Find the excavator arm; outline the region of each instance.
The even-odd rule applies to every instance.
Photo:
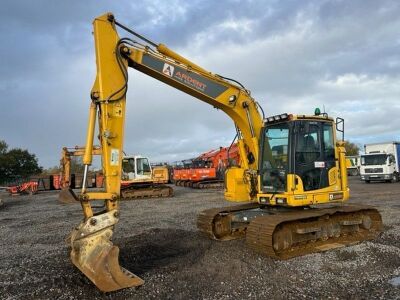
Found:
[[[169,49],[163,44],[155,44],[117,22],[111,13],[96,18],[93,23],[96,54],[97,74],[91,93],[91,100],[86,144],[83,162],[85,166],[83,186],[79,198],[84,214],[84,221],[71,233],[71,261],[101,290],[106,292],[143,284],[143,280],[118,265],[118,247],[114,246],[110,239],[113,233],[113,229],[119,218],[119,206],[121,179],[121,170],[128,74],[127,68],[131,67],[186,93],[223,111],[232,119],[237,130],[240,155],[242,159],[240,168],[236,168],[231,175],[235,184],[229,184],[229,171],[227,175],[227,185],[226,198],[232,201],[255,200],[256,181],[257,171],[259,134],[262,127],[262,118],[258,110],[258,104],[240,83],[209,72]],[[100,127],[98,135],[101,143],[102,161],[105,184],[105,192],[87,192],[85,184],[88,169],[92,162],[93,146],[96,119]],[[116,30],[117,26],[136,36],[140,42],[127,38],[120,38]],[[104,210],[95,212],[91,204],[91,200],[104,200]],[[236,178],[243,178],[241,185]],[[234,190],[230,191],[228,186],[234,186]]]

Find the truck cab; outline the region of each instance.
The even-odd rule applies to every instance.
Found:
[[[346,156],[346,164],[347,172],[348,176],[358,176],[360,171],[360,156]]]
[[[361,156],[360,175],[362,180],[368,183],[372,181],[378,181],[395,182],[399,181],[399,160],[398,158],[400,150],[400,144],[396,142],[391,142],[389,143],[381,143],[365,145],[365,154]]]

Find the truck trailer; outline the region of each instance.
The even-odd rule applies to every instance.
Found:
[[[399,159],[400,155],[400,142],[392,141],[394,142],[390,142],[369,144],[364,145],[365,154],[361,156],[360,175],[362,180],[369,184],[372,180],[373,181],[399,182],[399,167],[400,163]]]

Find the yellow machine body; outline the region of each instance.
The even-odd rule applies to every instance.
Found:
[[[152,177],[155,183],[162,183],[164,184],[169,183],[170,180],[169,175],[169,171],[167,166],[153,166],[152,169]]]
[[[286,176],[286,189],[278,193],[264,193],[260,182],[264,180],[260,176],[260,138],[264,133],[265,121],[259,110],[259,105],[242,85],[227,78],[209,72],[161,44],[155,44],[117,22],[112,14],[108,13],[96,18],[93,23],[96,54],[97,74],[91,93],[87,138],[84,155],[85,173],[92,160],[95,123],[98,119],[99,129],[98,136],[101,144],[103,173],[105,177],[105,190],[100,192],[87,192],[84,185],[80,198],[85,220],[71,234],[71,260],[101,291],[111,291],[143,284],[141,279],[118,265],[118,248],[111,243],[110,239],[115,225],[119,217],[119,201],[121,197],[122,154],[124,134],[125,112],[128,75],[127,68],[130,67],[167,84],[222,111],[230,117],[237,131],[238,145],[241,159],[240,166],[229,168],[226,173],[225,186],[225,198],[229,201],[246,201],[250,204],[226,211],[230,212],[252,208],[259,208],[261,204],[276,206],[296,207],[317,204],[346,201],[349,197],[344,148],[342,143],[335,140],[335,152],[336,166],[329,171],[329,185],[322,189],[304,191],[304,184],[298,176],[289,172]],[[216,239],[214,229],[223,236],[224,232],[231,230],[230,224],[213,220],[205,212],[198,222],[198,226],[210,231],[210,235]],[[115,26],[123,28],[143,41],[148,45],[119,36]],[[104,200],[104,211],[95,212],[90,204],[91,200]],[[322,121],[334,124],[333,120],[323,116],[310,116],[315,122]],[[270,149],[264,147],[262,155],[268,158],[272,153]],[[278,245],[277,249],[281,249],[281,244],[286,245],[287,241],[283,239]],[[293,116],[292,123],[299,118],[307,119],[302,116]],[[350,221],[360,225],[360,219]],[[227,213],[220,214],[222,220]],[[362,219],[363,224],[370,224]],[[314,230],[309,228],[302,231]]]

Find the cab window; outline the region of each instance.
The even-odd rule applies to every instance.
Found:
[[[331,160],[335,159],[335,155],[334,148],[335,150],[334,144],[333,133],[333,129],[331,124],[324,124],[323,129],[323,136],[324,154],[325,160]]]

